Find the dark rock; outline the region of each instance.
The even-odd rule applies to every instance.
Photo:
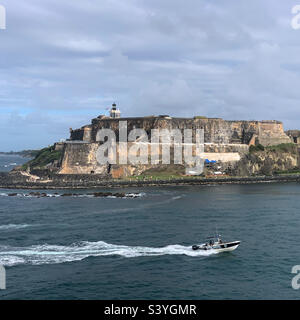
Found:
[[[93,193],[94,197],[104,197],[107,195],[105,193],[99,192],[95,192],[97,193]]]
[[[116,197],[121,198],[127,197],[126,196],[126,194],[124,193],[117,193],[113,195]]]
[[[42,195],[38,192],[30,192],[29,195],[32,196],[39,197]]]

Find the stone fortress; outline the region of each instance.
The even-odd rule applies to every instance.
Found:
[[[55,148],[62,151],[62,158],[59,168],[59,174],[98,174],[109,175],[114,178],[120,178],[134,175],[138,175],[154,166],[152,165],[122,165],[118,164],[112,165],[101,165],[97,162],[96,153],[100,143],[96,140],[97,132],[101,129],[112,129],[116,135],[118,145],[119,125],[119,120],[127,121],[128,131],[140,128],[145,130],[151,141],[151,129],[179,129],[183,131],[185,129],[204,129],[204,158],[210,160],[215,160],[225,168],[230,165],[233,165],[241,160],[245,154],[248,154],[250,146],[260,144],[264,146],[275,145],[294,142],[296,138],[287,135],[284,131],[282,122],[273,120],[261,121],[229,121],[218,118],[195,117],[193,118],[174,118],[167,115],[123,118],[121,118],[121,112],[114,103],[108,116],[101,115],[92,120],[90,124],[75,130],[70,129],[70,137],[67,141],[55,144]],[[149,142],[149,147],[151,147],[151,142]]]

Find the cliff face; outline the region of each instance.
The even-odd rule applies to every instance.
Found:
[[[291,171],[299,168],[299,154],[297,148],[292,148],[291,146],[290,150],[271,149],[267,149],[262,151],[251,152],[245,155],[236,165],[233,171],[233,175],[240,176],[263,175],[272,175],[281,172]]]
[[[259,143],[264,146],[269,146],[276,145],[293,142],[289,136],[285,134],[283,127],[283,125],[281,122],[273,121],[262,121],[258,123],[258,132],[259,130],[258,139],[258,143]]]

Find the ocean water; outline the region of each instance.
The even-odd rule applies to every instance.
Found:
[[[140,194],[137,198],[123,198],[60,197],[59,195],[68,191],[52,190],[46,192],[55,196],[47,198],[25,197],[29,190],[0,190],[0,264],[6,265],[7,289],[0,292],[0,299],[300,299],[300,291],[292,289],[291,282],[294,275],[290,272],[293,266],[300,264],[300,184],[295,183],[277,184],[265,184],[247,185],[226,185],[131,188],[109,190]],[[192,252],[191,245],[202,241],[215,231],[216,225],[225,240],[242,240],[240,247],[231,253]],[[92,190],[70,190],[70,192],[88,193]],[[18,196],[9,198],[8,193],[18,192]]]
[[[14,168],[16,166],[21,165],[30,160],[30,158],[25,158],[20,156],[12,155],[6,155],[0,154],[0,172],[8,172]]]

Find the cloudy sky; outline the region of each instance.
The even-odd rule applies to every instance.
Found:
[[[157,114],[188,117],[198,115],[236,120],[241,119],[251,120],[274,119],[283,121],[286,129],[300,128],[300,30],[295,30],[291,27],[292,7],[300,2],[295,0],[95,0],[0,0],[0,4],[5,6],[7,13],[7,29],[0,32],[0,151],[6,151],[42,147],[69,136],[69,127],[76,128],[89,123],[90,119],[106,112],[106,108],[116,101],[124,116],[139,116]]]

